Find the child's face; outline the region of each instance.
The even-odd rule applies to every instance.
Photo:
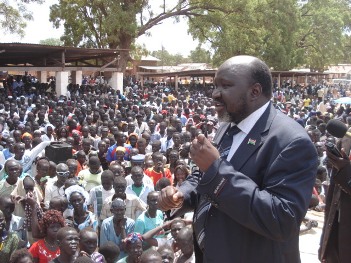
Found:
[[[96,233],[92,232],[85,232],[83,236],[82,234],[80,241],[79,242],[79,246],[81,251],[84,251],[90,255],[96,250],[97,246],[98,237]]]

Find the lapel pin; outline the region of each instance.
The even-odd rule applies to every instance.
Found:
[[[249,138],[251,139],[249,139],[247,144],[250,145],[255,145],[256,144],[256,140]]]

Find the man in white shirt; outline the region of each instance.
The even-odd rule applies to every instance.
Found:
[[[140,198],[145,204],[145,207],[147,204],[147,197],[150,192],[154,191],[154,187],[150,185],[146,184],[143,183],[143,177],[145,176],[142,168],[138,166],[134,166],[131,170],[131,177],[133,181],[133,185],[128,185],[126,189],[126,194],[129,194],[134,195]]]

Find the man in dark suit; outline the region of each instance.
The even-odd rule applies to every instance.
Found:
[[[214,104],[222,125],[217,132],[214,142],[218,147],[213,146],[202,134],[193,141],[190,153],[193,160],[202,172],[201,177],[194,172],[178,190],[170,186],[162,190],[159,201],[159,207],[164,210],[177,208],[176,215],[195,209],[194,219],[196,262],[246,263],[259,262],[293,263],[300,262],[298,241],[300,224],[306,212],[310,200],[318,163],[317,153],[305,130],[296,122],[275,109],[270,102],[272,91],[272,81],[269,67],[262,61],[252,56],[237,56],[226,61],[219,68],[215,78],[216,87],[213,93]]]

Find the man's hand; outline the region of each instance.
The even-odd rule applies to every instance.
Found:
[[[219,158],[220,158],[220,155],[218,151],[206,137],[202,134],[201,134],[197,136],[197,138],[193,140],[190,150],[190,155],[192,159],[202,172],[206,172],[213,162]]]
[[[328,158],[328,162],[339,171],[346,167],[346,166],[350,165],[350,161],[344,150],[345,149],[341,149],[342,158],[335,155],[329,151],[327,149],[326,153]]]
[[[184,197],[182,193],[176,188],[172,186],[168,186],[163,189],[162,189],[158,199],[158,206],[162,211],[166,211],[174,208],[178,208],[182,205]]]

